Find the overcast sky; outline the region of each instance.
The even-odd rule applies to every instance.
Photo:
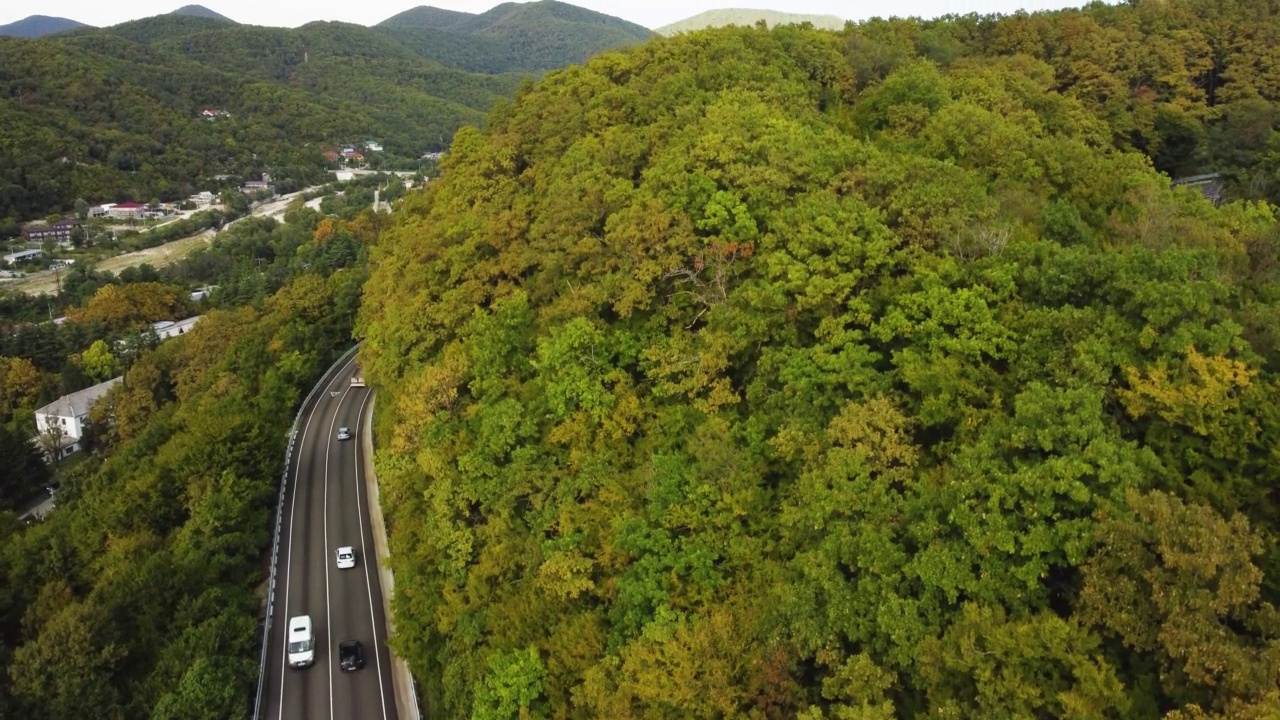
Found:
[[[1060,0],[867,0],[860,3],[835,0],[774,0],[770,1],[730,0],[719,2],[700,0],[573,0],[573,4],[622,18],[650,28],[656,28],[709,10],[728,7],[773,9],[787,12],[835,15],[846,19],[859,20],[877,16],[918,16],[928,18],[953,13],[1007,13],[1022,9],[1030,11],[1083,5],[1082,1]],[[372,25],[407,9],[424,4],[454,10],[479,13],[501,3],[490,0],[359,0],[310,0],[306,2],[295,0],[209,0],[199,3],[238,22],[250,24],[294,27],[316,20],[332,20]],[[33,3],[5,0],[0,3],[0,25],[34,14],[64,17],[97,26],[105,26],[171,11],[191,0],[118,0],[111,2],[96,0],[42,0]]]

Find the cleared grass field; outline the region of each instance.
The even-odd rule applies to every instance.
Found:
[[[146,264],[156,267],[163,267],[176,262],[187,256],[197,248],[205,245],[212,241],[214,233],[211,229],[198,234],[155,247],[107,258],[94,265],[95,270],[117,273],[126,268]],[[52,294],[56,292],[58,279],[54,272],[46,270],[19,279],[0,281],[0,289],[6,289],[33,295],[38,295],[43,293]]]

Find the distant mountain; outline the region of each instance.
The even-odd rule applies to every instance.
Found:
[[[419,6],[407,10],[378,23],[376,27],[403,27],[428,28],[440,30],[453,29],[471,19],[478,17],[474,14],[426,6]]]
[[[501,4],[481,14],[472,14],[422,6],[401,13],[374,26],[400,41],[422,56],[447,64],[488,72],[544,71],[583,61],[600,52],[641,42],[653,36],[653,32],[639,25],[608,15],[554,0],[540,0],[536,2]],[[457,37],[450,39],[440,33],[454,33]]]
[[[230,22],[235,22],[227,17],[200,5],[193,4],[181,7],[168,14],[172,15],[189,16],[208,18]]]
[[[34,38],[84,27],[91,27],[77,21],[65,18],[40,15],[33,15],[23,19],[0,27],[0,36],[4,36],[24,38]]]
[[[718,9],[704,12],[686,19],[655,29],[656,34],[669,36],[682,32],[689,32],[712,27],[721,27],[730,25],[751,26],[763,19],[769,27],[787,24],[798,24],[807,22],[820,29],[841,30],[847,21],[836,16],[787,13],[769,10],[747,9]]]

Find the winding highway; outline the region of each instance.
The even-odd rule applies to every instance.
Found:
[[[393,689],[391,659],[386,645],[387,627],[374,547],[364,475],[363,420],[370,390],[349,385],[356,368],[354,359],[321,381],[324,385],[302,412],[284,501],[276,587],[266,663],[261,717],[276,720],[398,720]],[[289,667],[285,650],[288,618],[310,614],[315,630],[315,664],[302,670]],[[354,637],[364,646],[364,668],[346,673],[338,667],[338,642]],[[357,551],[355,568],[339,569],[336,564],[336,549],[350,545]],[[350,428],[350,440],[337,440],[340,427]]]

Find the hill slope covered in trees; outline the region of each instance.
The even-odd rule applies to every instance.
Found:
[[[1280,555],[1276,552],[1280,285],[1280,238],[1272,205],[1244,199],[1218,207],[1153,169],[1218,163],[1248,174],[1264,159],[1220,155],[1246,109],[1275,107],[1269,76],[1242,72],[1271,47],[1255,24],[1261,4],[1242,4],[1201,30],[1205,7],[1175,1],[1029,17],[867,23],[840,34],[793,28],[717,30],[660,40],[553,74],[455,139],[442,179],[414,199],[375,248],[359,324],[365,375],[379,391],[378,466],[396,576],[396,638],[436,711],[447,716],[865,718],[981,717],[1122,718],[1264,717],[1280,712]]]
[[[202,179],[222,174],[250,177],[267,170],[276,178],[309,181],[326,166],[321,151],[345,143],[378,140],[389,158],[412,159],[447,146],[452,133],[463,124],[479,124],[495,101],[509,96],[523,76],[580,60],[603,49],[637,41],[637,36],[618,29],[622,21],[563,4],[542,2],[484,14],[464,32],[411,28],[402,31],[320,21],[294,29],[238,25],[220,17],[168,14],[101,29],[87,28],[39,40],[0,39],[0,179],[0,222],[9,217],[8,236],[16,222],[71,208],[77,197],[91,202],[171,200],[203,187]],[[199,117],[205,107],[223,110],[230,114],[211,122]]]

